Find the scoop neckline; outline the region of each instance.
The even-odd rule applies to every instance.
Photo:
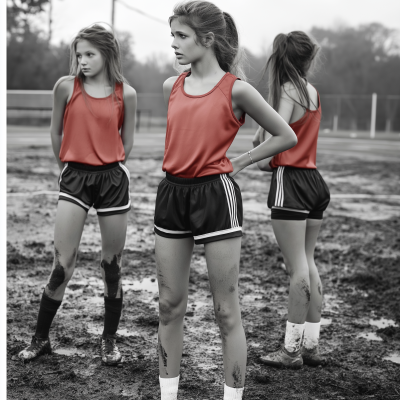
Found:
[[[82,82],[82,85],[86,95],[91,98],[94,99],[98,100],[107,99],[112,96],[113,93],[112,93],[109,95],[105,97],[96,97],[92,96],[88,93],[84,87],[84,82]]]
[[[185,79],[190,73],[190,71],[186,73],[186,74],[183,78],[181,88],[182,92],[185,96],[193,98],[197,98],[204,97],[210,94],[215,90],[217,89],[217,88],[229,73],[230,72],[226,72],[218,82],[211,90],[204,94],[198,95],[191,95],[184,91],[184,83]]]

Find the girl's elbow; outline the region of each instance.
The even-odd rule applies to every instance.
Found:
[[[290,140],[290,148],[295,146],[296,144],[297,146],[298,140],[298,139],[296,135],[294,134],[293,134]]]

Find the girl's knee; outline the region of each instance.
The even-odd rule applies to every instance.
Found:
[[[71,252],[67,254],[61,254],[56,247],[55,252],[53,268],[48,282],[45,289],[46,294],[53,295],[60,286],[66,285],[71,278],[73,274],[75,264],[76,252],[76,248]]]
[[[121,273],[121,253],[110,256],[104,255],[101,263],[101,267],[103,271],[104,282],[106,290],[105,291],[105,295],[110,298],[115,298],[118,296],[119,290],[122,286]]]
[[[159,315],[160,321],[162,325],[167,325],[172,322],[179,320],[183,320],[184,316],[186,312],[186,302],[182,299],[177,299],[173,300],[165,298],[160,297],[159,302]]]
[[[231,308],[219,304],[214,307],[216,320],[221,332],[223,336],[227,335],[238,326],[241,325],[241,320],[240,313],[233,312]]]

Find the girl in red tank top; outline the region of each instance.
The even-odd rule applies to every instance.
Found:
[[[322,285],[314,259],[314,250],[324,211],[329,203],[330,195],[326,184],[316,168],[316,158],[317,142],[321,116],[321,106],[318,93],[307,81],[306,76],[319,48],[304,32],[294,31],[286,35],[281,33],[274,39],[273,52],[267,63],[266,69],[269,73],[269,102],[290,125],[296,134],[298,142],[293,148],[258,163],[259,169],[273,172],[268,200],[274,233],[284,258],[286,267],[290,275],[288,318],[284,343],[280,349],[261,358],[264,364],[281,367],[300,368],[303,364],[318,365],[323,363],[318,344],[322,302]],[[256,133],[253,143],[256,147],[265,140],[266,132],[261,127]]]
[[[18,354],[21,359],[28,361],[42,354],[51,354],[49,335],[50,326],[63,298],[66,286],[74,271],[77,253],[87,213],[92,205],[97,211],[102,239],[101,272],[104,282],[104,297],[105,311],[103,335],[99,344],[102,360],[107,365],[118,364],[122,357],[116,345],[115,337],[122,309],[121,257],[125,242],[128,214],[130,209],[129,172],[124,164],[132,148],[136,107],[136,91],[128,85],[121,72],[121,61],[119,45],[112,31],[96,24],[80,31],[71,45],[71,76],[61,78],[54,87],[54,102],[51,129],[52,146],[61,173],[59,179],[59,199],[55,224],[54,245],[54,263],[48,282],[42,295],[35,334],[30,345]]]
[[[225,374],[224,399],[241,399],[244,385],[247,354],[246,341],[241,321],[238,291],[238,279],[242,230],[242,207],[240,190],[233,178],[240,170],[251,164],[288,149],[297,143],[294,132],[265,101],[253,87],[238,78],[244,78],[241,68],[237,29],[231,16],[208,1],[190,1],[177,5],[169,21],[173,38],[172,45],[179,65],[192,65],[189,70],[177,77],[169,78],[164,84],[164,96],[168,109],[167,128],[163,169],[167,174],[158,187],[154,221],[154,230],[156,234],[155,248],[159,289],[159,361],[161,400],[177,400],[179,373],[183,339],[183,323],[187,305],[189,267],[194,244],[204,244],[207,264],[216,317],[221,333]],[[234,159],[227,159],[226,153],[245,117],[246,112],[273,135],[270,139],[256,148]],[[209,398],[216,398],[214,393],[209,393]]]

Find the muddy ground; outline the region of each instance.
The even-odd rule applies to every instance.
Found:
[[[8,151],[8,270],[7,337],[8,399],[61,399],[159,399],[157,347],[158,299],[154,257],[152,223],[156,188],[162,176],[160,156],[139,158],[135,152],[127,164],[131,172],[131,190],[133,194],[133,209],[130,213],[127,243],[124,253],[124,309],[119,331],[118,344],[125,361],[117,367],[101,366],[98,342],[103,322],[103,291],[100,273],[100,235],[95,212],[89,212],[78,256],[76,272],[67,289],[62,306],[54,321],[50,337],[56,352],[27,364],[20,363],[17,354],[29,341],[34,331],[40,296],[51,268],[53,255],[52,240],[57,199],[57,168],[48,146],[22,146]],[[244,231],[239,283],[243,322],[248,344],[248,364],[244,399],[372,399],[391,400],[400,398],[400,204],[399,198],[359,199],[332,196],[316,249],[316,262],[320,269],[325,293],[321,334],[321,347],[329,362],[325,367],[313,368],[305,366],[298,371],[272,369],[259,363],[259,356],[277,348],[283,339],[288,291],[288,279],[280,252],[273,235],[266,203],[270,176],[252,167],[240,173],[236,179],[242,190],[244,202]],[[223,376],[221,343],[213,312],[203,246],[195,246],[190,277],[188,310],[185,319],[185,337],[178,399],[223,399]],[[318,158],[319,168],[333,195],[354,194],[400,195],[399,180],[400,163],[331,155]]]

